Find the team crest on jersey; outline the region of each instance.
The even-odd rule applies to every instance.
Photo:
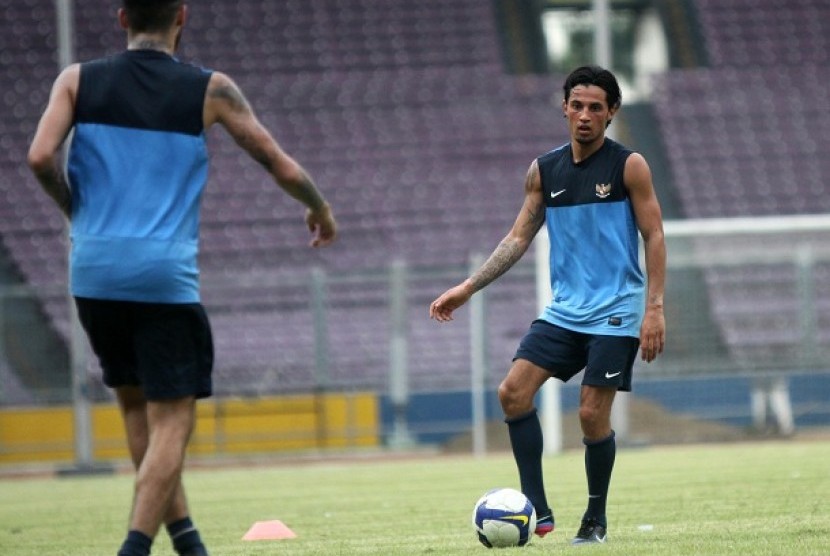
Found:
[[[606,184],[596,184],[596,196],[601,199],[607,198],[611,193],[611,183]]]

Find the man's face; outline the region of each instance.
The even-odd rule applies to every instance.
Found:
[[[593,85],[578,85],[573,88],[567,101],[563,101],[563,111],[569,122],[569,128],[571,139],[581,144],[590,144],[604,137],[605,129],[617,110],[608,108],[606,97],[606,92],[600,87]]]

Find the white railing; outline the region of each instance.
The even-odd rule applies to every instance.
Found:
[[[286,388],[286,369],[296,369],[298,360],[307,364],[290,388],[327,391],[369,388],[379,392],[395,413],[384,434],[391,446],[407,446],[425,432],[471,431],[475,454],[488,451],[485,423],[499,416],[494,394],[522,332],[549,300],[546,239],[543,231],[535,241],[536,256],[530,254],[505,276],[472,299],[470,305],[458,311],[456,321],[446,326],[427,321],[428,299],[458,281],[482,260],[483,254],[444,268],[414,268],[398,261],[385,270],[327,273],[318,269],[308,275],[265,275],[227,280],[207,274],[204,285],[207,308],[216,322],[234,311],[243,318],[257,300],[255,324],[276,338],[291,336],[293,341],[232,372],[233,381],[217,378],[218,395],[246,396],[280,393]],[[745,375],[760,386],[747,393],[754,417],[765,408],[784,416],[788,372],[827,372],[830,355],[830,216],[815,216],[695,220],[664,223],[669,252],[666,309],[668,333],[667,351],[651,365],[637,364],[635,382],[672,378]],[[409,412],[413,396],[449,391],[469,394],[468,414],[439,423],[412,422]],[[562,448],[561,419],[563,403],[554,380],[540,397],[548,452]],[[66,285],[57,285],[55,289],[18,287],[0,289],[0,331],[10,332],[16,314],[4,310],[11,298],[49,296],[40,302],[54,307]],[[85,353],[78,353],[80,325],[66,322],[70,311],[47,310],[55,329],[74,350],[73,364],[83,365]],[[350,354],[334,344],[344,327],[357,328],[373,326]],[[624,438],[627,429],[626,396],[621,396],[615,415],[617,431]],[[77,397],[102,390],[76,384],[71,393],[83,419],[86,400]],[[16,366],[0,342],[4,374]],[[0,404],[15,404],[10,387],[0,389]],[[366,365],[359,377],[350,369],[366,355]],[[217,343],[234,348],[243,339],[227,337]],[[97,367],[92,363],[85,366],[88,380],[96,380]],[[41,403],[54,403],[62,394],[50,391]],[[362,311],[363,320],[350,321],[352,310]],[[453,351],[436,353],[438,341]],[[82,461],[88,459],[88,448],[79,449]],[[269,292],[267,302],[259,303],[263,290]],[[242,332],[255,332],[245,320]],[[366,320],[369,308],[376,313]]]

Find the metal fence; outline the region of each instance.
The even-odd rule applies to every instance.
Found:
[[[494,391],[508,367],[518,341],[538,311],[536,273],[532,254],[457,312],[456,321],[441,325],[428,319],[428,303],[445,289],[461,280],[481,259],[480,255],[457,266],[414,268],[395,260],[386,269],[332,273],[318,268],[302,274],[248,273],[204,275],[204,301],[213,322],[217,353],[215,378],[217,399],[240,399],[313,392],[375,391],[379,400],[380,439],[389,446],[430,443],[476,450],[492,449],[505,439],[487,425],[501,418]],[[825,218],[809,218],[667,223],[669,266],[666,306],[668,341],[665,354],[651,365],[637,363],[634,393],[621,399],[615,418],[620,437],[631,442],[709,441],[772,432],[784,434],[830,425],[830,228]],[[74,402],[78,427],[86,417],[84,405],[111,399],[70,308],[63,285],[52,288],[5,287],[0,292],[0,406],[8,408]],[[567,448],[578,434],[570,420],[577,401],[577,378],[556,393]]]

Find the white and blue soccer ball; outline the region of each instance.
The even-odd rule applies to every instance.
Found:
[[[489,548],[497,548],[519,546],[523,546],[528,543],[536,527],[536,513],[534,507],[525,495],[515,489],[507,488],[497,488],[487,492],[476,502],[473,512],[472,521],[480,542]]]

